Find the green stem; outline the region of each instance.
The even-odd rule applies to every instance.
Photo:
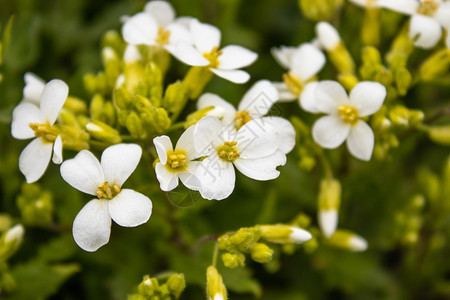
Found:
[[[218,253],[219,251],[219,244],[220,243],[216,242],[214,248],[213,253],[212,266],[215,267],[216,267]]]

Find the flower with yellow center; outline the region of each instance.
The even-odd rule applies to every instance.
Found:
[[[276,131],[280,139],[279,147],[282,152],[287,153],[291,151],[295,144],[295,131],[290,122],[283,118],[272,116],[265,116],[269,111],[278,98],[278,91],[272,83],[266,80],[260,80],[255,83],[246,93],[241,100],[237,110],[229,103],[217,95],[208,93],[202,95],[197,102],[197,109],[201,110],[207,107],[214,106],[215,109],[207,113],[208,116],[213,116],[218,117],[226,128],[236,131],[240,130],[243,126],[254,119],[269,123]]]
[[[199,154],[206,157],[200,163],[195,174],[201,185],[200,194],[205,198],[211,200],[221,200],[226,198],[232,193],[235,183],[235,174],[234,167],[236,167],[240,172],[248,177],[258,180],[268,180],[277,178],[279,174],[277,166],[284,165],[286,161],[286,156],[279,148],[280,139],[274,127],[267,122],[260,120],[251,120],[241,127],[238,131],[230,130],[226,127],[215,117],[208,116],[201,119],[195,126],[193,138],[195,148]]]
[[[170,191],[178,186],[178,180],[180,179],[185,186],[193,190],[198,190],[200,187],[199,183],[195,176],[195,175],[199,161],[193,161],[201,156],[196,151],[193,145],[193,136],[194,126],[191,126],[181,135],[174,150],[169,136],[161,136],[154,138],[153,142],[157,152],[159,160],[155,166],[155,170],[157,178],[160,183],[160,188],[164,191]]]
[[[62,80],[53,80],[46,84],[40,94],[39,107],[34,104],[27,101],[23,101],[13,110],[13,120],[11,126],[11,130],[12,136],[18,139],[27,139],[35,137],[33,141],[24,149],[19,158],[19,168],[24,175],[28,183],[36,182],[42,176],[46,169],[53,154],[53,162],[59,165],[62,161],[62,141],[58,130],[54,125],[58,115],[68,95],[68,87]],[[40,89],[38,87],[32,95],[36,96]]]
[[[409,28],[409,37],[414,40],[414,45],[421,48],[428,49],[435,47],[441,38],[443,33],[443,28],[446,29],[450,28],[450,2],[441,0],[423,0],[419,1],[415,0],[378,0],[377,5],[381,7],[393,10],[411,16]]]
[[[362,160],[370,160],[373,151],[374,143],[374,135],[372,130],[367,123],[359,118],[368,116],[379,110],[385,99],[386,95],[386,90],[384,86],[377,82],[360,82],[351,90],[349,97],[341,85],[334,81],[323,81],[317,84],[313,93],[313,99],[309,101],[315,105],[313,112],[321,112],[327,115],[317,120],[312,129],[312,134],[315,141],[324,148],[338,148],[346,139],[348,149],[352,155]]]
[[[73,159],[67,160],[62,164],[60,169],[61,175],[65,181],[78,190],[97,197],[86,204],[77,215],[73,223],[73,237],[79,247],[86,251],[92,252],[109,242],[111,221],[115,221],[118,225],[126,227],[135,227],[148,221],[152,212],[152,202],[147,196],[130,189],[122,189],[122,186],[138,165],[142,152],[141,148],[135,144],[119,144],[111,146],[104,150],[100,162],[90,151],[82,150]]]
[[[193,44],[181,42],[176,45],[175,50],[172,54],[181,61],[192,66],[201,66],[208,67],[210,71],[218,76],[235,83],[244,83],[248,81],[250,77],[248,73],[239,69],[247,66],[253,63],[257,58],[257,54],[254,52],[240,46],[234,45],[227,46],[219,50],[221,34],[218,28],[209,24],[201,23],[194,18],[189,25],[190,32],[193,39]]]

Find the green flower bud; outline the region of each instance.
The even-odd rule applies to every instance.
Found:
[[[328,245],[356,252],[365,251],[368,246],[367,241],[362,237],[352,232],[343,230],[337,230],[326,242]]]
[[[6,231],[6,230],[12,226],[12,220],[10,216],[6,214],[2,213],[0,213],[0,232]]]
[[[315,21],[322,21],[329,20],[333,17],[335,13],[343,4],[343,0],[318,0],[314,1],[304,0],[298,0],[299,5],[304,15],[308,18]]]
[[[448,74],[450,67],[450,49],[443,49],[433,54],[424,61],[420,67],[419,71],[419,75],[422,80],[426,82],[432,81],[438,79],[442,76]]]
[[[214,106],[209,106],[194,112],[188,115],[185,122],[184,127],[186,129],[193,125],[194,125],[201,119],[206,116],[207,116],[208,112],[212,111],[214,108]]]
[[[155,286],[154,283],[148,275],[146,275],[141,282],[138,287],[138,291],[141,295],[148,296],[152,296],[157,288],[159,287],[157,286]]]
[[[436,126],[428,127],[427,130],[429,138],[436,143],[443,145],[449,146],[450,144],[450,125],[444,125],[440,126]]]
[[[206,285],[207,299],[210,300],[216,300],[220,299],[224,300],[227,299],[227,292],[221,276],[218,272],[216,268],[214,266],[210,266],[207,268],[206,279]]]
[[[311,234],[307,231],[297,227],[288,225],[279,224],[275,225],[259,225],[258,228],[260,232],[262,238],[263,238],[270,242],[275,243],[303,243],[311,238]]]
[[[380,9],[376,8],[367,7],[365,11],[365,15],[363,19],[363,23],[361,31],[361,35],[363,44],[368,45],[378,45],[380,41],[380,18],[379,20],[380,13]]]
[[[410,85],[412,81],[412,76],[410,72],[405,68],[402,68],[397,71],[395,75],[395,79],[397,90],[399,95],[402,96],[406,95],[407,92]]]
[[[25,231],[23,225],[19,224],[9,229],[8,231],[4,232],[0,238],[0,260],[5,261],[15,253],[18,249],[22,243],[23,237]]]
[[[172,293],[175,297],[175,299],[178,299],[185,288],[186,286],[185,278],[183,274],[175,274],[171,276],[170,276],[167,282],[167,286],[171,294]]]
[[[114,90],[113,101],[114,105],[118,108],[124,110],[129,109],[132,105],[132,98],[131,94],[127,89],[123,88],[118,88]]]
[[[346,90],[352,90],[355,85],[359,82],[357,78],[357,77],[352,74],[339,74],[338,77],[338,81],[343,85]]]
[[[327,51],[330,59],[333,64],[340,73],[349,73],[353,74],[355,70],[355,65],[353,59],[351,55],[345,46],[341,41],[334,49],[330,50]]]
[[[328,237],[332,236],[335,231],[337,227],[338,221],[338,216],[341,198],[341,186],[339,181],[333,178],[326,178],[321,181],[318,199],[318,219],[320,227],[325,236]]]
[[[155,130],[160,134],[164,133],[170,128],[171,124],[171,120],[168,115],[167,111],[163,108],[159,108],[156,110],[155,121],[156,121],[155,126]]]
[[[163,107],[167,109],[168,111],[173,113],[175,114],[183,109],[185,104],[186,100],[184,89],[182,83],[178,81],[174,83],[169,85],[166,89],[164,96],[163,103]]]
[[[145,139],[147,136],[147,134],[143,127],[143,125],[141,120],[137,114],[138,113],[132,112],[127,116],[126,123],[126,127],[127,129],[134,138],[141,139]]]
[[[228,235],[224,235],[218,238],[220,239],[218,239],[219,249],[220,249],[224,250],[229,248],[232,247],[232,243],[229,236]]]
[[[110,145],[121,143],[122,140],[120,135],[118,131],[104,123],[100,121],[96,120],[95,120],[87,124],[86,125],[86,129],[92,138]]]
[[[25,224],[33,226],[46,226],[52,223],[53,215],[53,198],[51,193],[47,191],[42,191],[38,184],[22,184],[21,194],[17,198],[17,205],[21,213],[22,219]]]
[[[122,38],[120,33],[114,30],[108,30],[103,36],[101,43],[101,47],[103,48],[108,47],[112,48],[120,58],[123,54],[124,49],[126,44],[125,43]]]
[[[233,253],[234,254],[227,252],[221,255],[222,259],[222,260],[225,266],[229,268],[233,268],[242,267],[245,265],[245,257],[241,252]]]
[[[273,252],[273,250],[263,243],[256,243],[249,248],[250,253],[253,260],[259,263],[266,263],[272,260]]]
[[[203,91],[203,90],[207,83],[211,80],[212,76],[212,72],[210,71],[208,67],[192,67],[188,72],[183,80],[183,86],[185,90],[186,96],[191,99],[197,99]]]
[[[76,114],[81,114],[86,112],[87,110],[87,106],[85,102],[81,99],[71,96],[69,96],[66,100],[63,107],[68,110]]]

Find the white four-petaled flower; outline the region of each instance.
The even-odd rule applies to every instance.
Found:
[[[240,46],[234,45],[230,45],[223,48],[219,49],[221,37],[221,33],[219,29],[212,25],[204,23],[200,23],[197,19],[190,20],[190,30],[193,40],[193,44],[185,43],[181,42],[177,44],[175,51],[173,55],[180,60],[185,63],[192,66],[208,66],[211,71],[218,76],[235,83],[244,83],[248,81],[250,77],[248,73],[239,69],[250,65],[257,59],[258,55],[254,52]]]
[[[195,190],[199,190],[201,187],[199,182],[195,176],[199,162],[200,161],[192,161],[200,157],[200,156],[195,149],[193,141],[193,134],[195,126],[191,126],[181,135],[174,149],[169,137],[167,136],[162,136],[154,138],[153,141],[160,161],[155,166],[155,170],[160,186],[163,191],[172,191],[178,184],[178,179],[180,179],[186,187]]]
[[[17,139],[29,139],[35,137],[22,152],[19,158],[19,168],[24,175],[28,184],[37,181],[44,173],[52,156],[52,148],[53,150],[53,162],[59,165],[62,161],[62,140],[57,130],[53,126],[61,109],[65,102],[68,95],[68,87],[63,81],[55,79],[46,84],[40,95],[39,107],[31,102],[24,101],[15,108],[13,112],[13,118],[11,126],[11,132],[13,137]],[[36,91],[29,95],[37,96]]]
[[[207,107],[214,106],[214,109],[207,114],[218,117],[221,121],[224,127],[228,129],[237,131],[248,122],[254,119],[258,119],[273,126],[279,136],[279,149],[284,153],[289,153],[293,148],[295,144],[295,131],[290,122],[283,118],[274,116],[268,116],[264,117],[269,111],[278,98],[278,94],[277,90],[273,84],[266,80],[260,80],[253,85],[245,94],[239,104],[237,110],[229,103],[217,95],[208,93],[202,95],[198,100],[197,107],[199,110]]]
[[[237,132],[224,127],[220,121],[215,117],[208,116],[203,118],[196,124],[194,132],[194,146],[199,154],[207,157],[202,160],[197,169],[196,176],[200,182],[202,187],[200,191],[203,198],[221,200],[227,198],[233,191],[235,184],[235,173],[233,165],[242,173],[248,177],[258,180],[268,180],[277,178],[280,173],[275,167],[284,165],[286,161],[286,156],[279,148],[279,137],[275,129],[269,124],[260,120],[251,120],[241,127]]]
[[[344,88],[338,83],[334,81],[321,81],[311,94],[303,95],[303,101],[308,103],[307,107],[315,108],[309,112],[319,112],[327,114],[316,121],[312,130],[312,134],[315,141],[324,148],[337,148],[347,139],[347,146],[351,154],[359,159],[367,161],[371,158],[374,145],[374,135],[372,130],[368,124],[359,118],[373,114],[381,108],[386,96],[386,90],[384,86],[377,82],[360,82],[354,87],[348,97]]]
[[[389,9],[411,16],[409,28],[409,35],[414,41],[414,45],[426,49],[433,48],[440,40],[443,32],[442,27],[448,31],[450,28],[450,2],[439,0],[423,0],[419,1],[415,0],[378,0],[376,5]]]
[[[150,199],[142,194],[130,189],[122,189],[122,185],[138,165],[142,152],[141,148],[135,144],[119,144],[105,148],[100,161],[89,151],[83,150],[72,159],[66,161],[62,164],[60,169],[63,179],[73,187],[83,192],[97,197],[86,204],[75,218],[73,225],[73,235],[76,243],[84,250],[92,252],[108,243],[110,235],[111,219],[121,226],[134,227],[147,222],[152,212],[152,203]]]

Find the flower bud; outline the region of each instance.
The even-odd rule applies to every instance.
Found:
[[[253,260],[259,263],[266,263],[272,260],[273,252],[273,250],[263,243],[257,243],[252,245],[249,249],[251,256]]]
[[[208,67],[192,67],[188,72],[184,78],[182,83],[186,93],[186,96],[190,99],[196,99],[202,94],[203,90],[207,83],[211,80],[212,76],[212,72],[210,71]]]
[[[96,120],[93,121],[86,124],[86,129],[88,133],[89,133],[91,137],[99,141],[109,144],[116,144],[121,143],[122,140],[118,131],[104,123],[100,121]]]
[[[371,7],[367,7],[363,21],[361,32],[361,36],[362,38],[363,44],[368,45],[378,45],[380,41],[380,9]]]
[[[328,238],[332,236],[336,229],[338,224],[338,215],[341,198],[341,186],[339,181],[335,179],[331,178],[326,178],[321,181],[319,194],[318,199],[318,217],[319,225],[324,235]]]
[[[233,254],[228,252],[222,254],[222,260],[225,266],[232,269],[234,268],[241,267],[245,265],[245,256],[241,253],[240,252],[234,253]]]
[[[157,288],[158,288],[158,284],[156,279],[151,278],[147,275],[146,274],[141,282],[138,287],[138,291],[141,295],[148,296],[152,296]],[[156,280],[156,285],[154,284],[155,282]]]
[[[121,37],[120,33],[114,30],[108,30],[103,36],[101,44],[102,48],[108,47],[112,48],[115,52],[115,53],[119,54],[123,53],[126,44],[125,43]]]
[[[186,129],[193,125],[195,125],[199,120],[208,115],[210,114],[208,113],[214,110],[215,110],[214,106],[209,106],[194,112],[188,115],[185,122],[184,127]]]
[[[358,252],[365,251],[368,246],[367,241],[362,237],[352,232],[343,230],[338,230],[327,240],[327,244],[340,248],[346,249],[351,251]]]
[[[261,237],[265,239],[270,242],[277,243],[302,243],[308,240],[312,237],[309,232],[300,228],[287,225],[277,224],[279,225],[262,225],[258,226],[261,234]]]
[[[24,224],[34,226],[45,226],[49,225],[52,221],[53,217],[53,198],[51,193],[47,191],[42,191],[38,184],[23,184],[21,190],[21,194],[17,198],[17,205],[20,211]]]
[[[436,126],[428,127],[427,132],[428,130],[428,135],[431,140],[439,144],[448,146],[449,144],[450,146],[450,125],[444,125],[440,126]]]
[[[169,85],[166,89],[163,100],[163,105],[168,111],[173,113],[177,115],[184,107],[186,98],[185,96],[184,89],[180,81],[178,81],[174,83]]]
[[[134,138],[140,139],[144,139],[148,135],[147,134],[144,129],[143,126],[142,122],[138,115],[134,112],[132,112],[127,116],[126,123],[126,127],[127,129]]]
[[[167,281],[167,286],[170,293],[174,295],[176,300],[177,299],[178,299],[185,288],[186,286],[185,278],[183,274],[173,274],[175,275],[171,275]]]
[[[63,107],[68,110],[76,114],[79,114],[84,113],[87,111],[87,107],[86,103],[82,100],[78,98],[72,96],[68,96],[65,102]]]
[[[0,260],[6,260],[14,254],[18,249],[22,243],[23,237],[25,231],[23,225],[17,224],[11,228],[2,235],[0,239]]]
[[[337,10],[342,6],[343,2],[342,0],[317,0],[313,1],[307,0],[298,0],[299,4],[302,11],[306,17],[310,19],[315,21],[319,21],[330,20],[334,15]]]
[[[226,300],[227,298],[227,292],[221,276],[218,272],[216,268],[212,266],[207,267],[206,280],[206,285],[207,299],[210,300]]]
[[[419,72],[420,77],[423,81],[427,82],[435,80],[440,78],[441,76],[446,75],[450,67],[450,49],[443,49],[433,54],[424,61],[420,67]]]

